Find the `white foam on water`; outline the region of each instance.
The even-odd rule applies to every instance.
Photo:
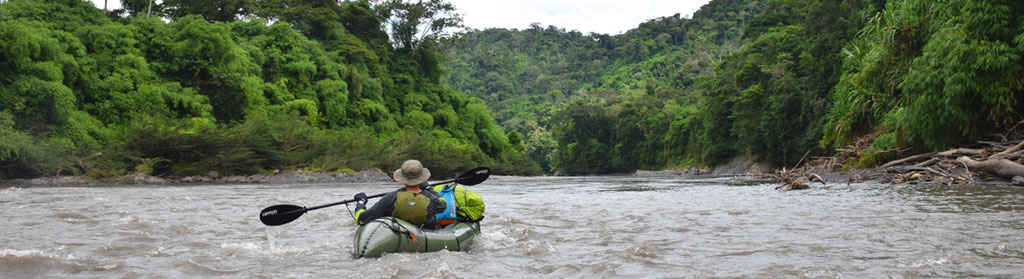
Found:
[[[500,251],[512,249],[522,254],[531,255],[538,255],[558,252],[552,244],[530,239],[524,239],[515,236],[521,235],[521,230],[507,231],[513,235],[511,236],[502,231],[486,232],[479,235],[474,239],[473,246],[473,250],[488,251]]]
[[[511,247],[515,245],[516,241],[515,239],[507,235],[501,231],[496,231],[492,232],[484,232],[477,236],[474,240],[474,247],[478,247],[485,250],[498,250]]]
[[[136,222],[140,220],[139,217],[132,215],[128,215],[130,216],[123,217],[119,219],[119,220],[123,222],[128,223]]]
[[[114,263],[116,264],[109,264],[95,267],[89,270],[93,271],[102,271],[115,269],[121,267],[121,266],[122,265]]]
[[[247,242],[245,243],[225,243],[221,245],[222,250],[223,249],[230,249],[247,250],[257,252],[261,251],[262,249],[259,244],[258,244],[251,242]]]
[[[452,270],[447,263],[442,262],[435,268],[420,276],[420,278],[457,278],[456,274]]]
[[[898,266],[902,268],[917,268],[926,267],[941,266],[949,263],[949,259],[946,257],[937,257],[939,258],[924,259],[918,260],[913,262],[909,264],[899,264]]]
[[[20,250],[8,249],[0,250],[0,258],[14,257],[17,258],[33,258],[56,259],[60,259],[60,257],[56,255],[51,253],[47,253],[39,250]]]
[[[165,247],[159,246],[161,247],[156,247],[158,248],[149,254],[152,256],[167,256],[171,255],[163,251],[167,249]]]
[[[262,255],[277,256],[284,256],[300,254],[309,250],[310,249],[287,249],[270,245],[268,248],[254,242],[245,242],[243,243],[224,243],[219,246],[223,249],[237,251],[243,251]]]

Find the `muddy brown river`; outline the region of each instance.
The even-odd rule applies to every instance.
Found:
[[[0,278],[609,278],[1022,278],[1024,267],[1024,188],[1005,186],[901,186],[870,184],[844,184],[825,189],[779,191],[774,184],[739,182],[727,177],[544,177],[528,178],[495,176],[470,188],[482,194],[488,205],[481,232],[468,252],[441,252],[417,254],[389,254],[377,259],[353,259],[350,253],[355,226],[345,205],[311,211],[288,225],[265,227],[258,219],[259,210],[274,204],[319,205],[349,199],[357,192],[375,194],[398,188],[392,184],[344,184],[80,187],[13,187],[0,190],[0,239]]]

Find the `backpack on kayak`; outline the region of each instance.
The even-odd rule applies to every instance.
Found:
[[[481,220],[485,209],[485,205],[480,194],[474,192],[466,189],[465,187],[453,184],[435,186],[435,191],[445,200],[448,205],[445,211],[440,213],[435,214],[435,224],[442,226],[448,225],[459,221],[464,222],[475,222]]]

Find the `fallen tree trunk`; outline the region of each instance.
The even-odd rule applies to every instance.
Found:
[[[904,174],[914,172],[921,172],[926,171],[929,169],[924,167],[906,166],[892,166],[894,167],[889,167],[884,169],[885,172],[894,174],[896,173],[900,174]]]
[[[969,168],[973,170],[982,171],[990,173],[1004,178],[1011,179],[1015,176],[1020,176],[1024,177],[1024,165],[1022,165],[1012,161],[1004,159],[990,159],[982,161],[976,161],[966,156],[958,157],[957,161],[965,164]]]
[[[1021,141],[1021,142],[1003,151],[993,155],[992,158],[997,158],[1004,157],[1019,150],[1023,147],[1024,147],[1024,141]]]
[[[912,156],[897,160],[891,161],[879,167],[880,168],[886,168],[892,166],[901,164],[912,161],[930,158],[933,156],[933,153],[924,153],[926,154],[921,154]]]
[[[953,149],[938,153],[937,155],[942,156],[949,156],[962,155],[960,154],[967,155],[978,155],[984,152],[984,149],[976,149],[960,148],[956,148],[958,149]]]
[[[1015,161],[1023,156],[1024,156],[1024,151],[1019,151],[1005,155],[1003,155],[999,157],[998,158],[1011,160],[1011,161]],[[990,157],[991,158],[996,158],[998,157]]]
[[[933,158],[924,162],[914,165],[916,167],[927,167],[939,162],[939,159],[935,158]]]

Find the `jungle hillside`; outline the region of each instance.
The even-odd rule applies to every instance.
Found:
[[[789,169],[814,156],[833,156],[852,145],[862,146],[845,167],[866,169],[907,155],[943,150],[1000,133],[1021,121],[1024,78],[1024,2],[1007,0],[713,0],[692,15],[673,14],[651,19],[620,35],[595,34],[536,24],[527,29],[464,29],[457,8],[442,0],[324,1],[320,0],[164,1],[125,0],[122,8],[104,11],[83,0],[13,0],[0,3],[0,179],[64,175],[111,177],[139,172],[155,176],[269,173],[292,170],[332,172],[395,168],[405,159],[416,158],[442,176],[486,164],[500,174],[603,174],[715,166],[743,156]]]
[[[636,29],[617,35],[587,33],[536,24],[525,30],[503,29],[469,30],[454,48],[450,49],[448,80],[453,89],[486,101],[499,124],[524,143],[524,152],[548,172],[571,174],[629,173],[638,170],[680,169],[721,165],[740,155],[770,164],[776,168],[793,168],[813,157],[837,156],[842,150],[854,152],[844,168],[870,168],[904,156],[948,149],[962,143],[1000,134],[1022,120],[1020,102],[1024,87],[1024,1],[913,0],[713,0],[691,16],[669,15],[640,23]]]
[[[0,4],[0,178],[28,178],[44,176],[77,175],[102,178],[141,172],[153,176],[177,177],[215,173],[222,175],[269,173],[293,170],[349,172],[367,169],[396,169],[405,159],[418,158],[441,178],[480,165],[490,166],[496,173],[541,174],[538,165],[525,157],[496,123],[482,100],[451,90],[442,79],[443,47],[462,21],[442,2],[277,0],[265,1],[160,1],[156,6],[147,1],[124,1],[119,9],[104,11],[83,0],[12,0]]]

